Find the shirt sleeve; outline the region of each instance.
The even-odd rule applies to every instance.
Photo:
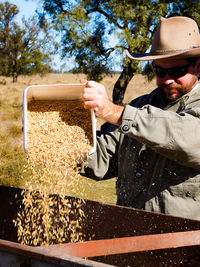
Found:
[[[175,161],[182,165],[200,169],[200,108],[189,109],[178,114],[176,112],[168,110],[164,110],[148,105],[141,108],[137,108],[127,105],[124,111],[121,125],[119,128],[120,132],[145,144],[152,148],[156,152],[161,154],[166,157]]]
[[[117,129],[112,132],[109,132],[105,134],[101,134],[101,135],[97,137],[97,146],[96,151],[87,157],[87,161],[86,162],[82,167],[80,174],[87,177],[91,178],[95,180],[103,180],[112,178],[117,176],[118,171],[117,162],[117,158],[119,142],[120,133],[119,133],[118,129]]]

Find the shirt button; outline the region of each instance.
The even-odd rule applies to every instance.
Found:
[[[135,176],[138,178],[140,178],[142,175],[142,173],[140,172],[136,172]]]
[[[189,191],[186,192],[186,197],[192,197],[192,193]]]
[[[124,131],[128,131],[129,130],[129,126],[127,125],[123,125],[122,130]]]

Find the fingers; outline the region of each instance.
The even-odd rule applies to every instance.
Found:
[[[93,109],[95,113],[96,117],[101,118],[110,123],[118,126],[120,125],[124,107],[113,104],[109,98],[105,88],[103,85],[93,81],[88,81],[85,79],[81,79],[81,83],[85,83],[85,86],[83,90],[83,97],[84,107],[87,109]]]
[[[98,108],[102,108],[104,104],[105,100],[105,96],[103,92],[98,88],[94,87],[96,88],[85,88],[83,94],[83,99],[85,107],[90,109],[93,108],[93,109],[97,107]]]
[[[84,89],[83,94],[85,98],[90,97],[89,95],[98,96],[107,94],[106,93],[106,91],[104,86],[98,83],[91,81],[90,81],[86,83],[86,87]]]
[[[102,85],[94,81],[87,81],[86,86],[88,88],[98,88],[99,86],[103,86]]]
[[[84,105],[86,108],[93,109],[97,107],[101,107],[102,106],[102,102],[104,101],[103,97],[98,95],[99,94],[91,93],[84,93],[83,96]]]
[[[97,104],[96,101],[84,101],[84,107],[87,109],[93,109],[97,108]]]
[[[105,87],[101,84],[98,83],[94,81],[87,81],[83,90],[83,95],[84,107],[87,109],[93,109],[97,117],[102,117],[102,119],[107,112],[108,107],[110,104]]]
[[[80,83],[82,83],[86,84],[88,82],[87,79],[82,78],[81,80],[80,78]]]
[[[101,84],[96,83],[98,82],[93,81],[89,81],[86,79],[82,78],[81,80],[80,78],[80,83],[84,83],[87,89],[88,88],[94,88],[99,86]]]

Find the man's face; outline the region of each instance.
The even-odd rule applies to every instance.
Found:
[[[157,82],[157,86],[163,91],[168,101],[174,101],[182,96],[192,90],[192,89],[196,84],[198,80],[198,76],[200,72],[200,58],[196,63],[190,64],[187,60],[183,59],[160,59],[154,61],[155,69],[157,68],[157,75],[155,70],[155,73]],[[176,68],[168,71],[168,72],[164,70],[166,69],[170,69],[168,68]],[[180,77],[176,77],[178,72],[178,76],[182,73],[184,74]],[[186,68],[180,68],[184,66]],[[178,70],[177,67],[180,67]],[[174,76],[175,73],[175,78]]]

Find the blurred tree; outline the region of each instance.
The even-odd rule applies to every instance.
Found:
[[[82,72],[87,74],[88,79],[93,79],[100,82],[104,75],[112,72],[114,63],[113,56],[121,56],[127,48],[130,52],[145,53],[150,47],[156,26],[161,16],[166,17],[175,14],[193,17],[198,22],[200,21],[199,17],[200,3],[198,0],[190,1],[175,1],[141,0],[137,1],[127,0],[72,0],[64,0],[60,1],[56,0],[41,0],[43,3],[43,13],[40,13],[41,22],[44,21],[46,15],[50,17],[56,30],[61,34],[61,40],[60,47],[62,50],[62,57],[74,57],[76,64],[73,72]],[[145,66],[137,61],[132,61],[125,57],[121,65],[122,71],[113,89],[113,101],[118,104],[122,104],[125,91],[129,82],[136,73]],[[118,41],[117,44],[112,44],[109,39],[111,35],[116,37]],[[144,73],[149,72],[150,68],[145,68]]]
[[[23,29],[16,23],[14,21],[15,16],[19,13],[19,11],[16,5],[11,4],[7,1],[0,4],[0,75],[13,76],[13,82],[16,82],[18,75],[22,74],[27,75],[38,73],[42,74],[50,70],[50,54],[49,50],[47,55],[43,49],[43,45],[44,41],[39,36],[41,32],[41,28],[37,24],[36,18],[34,16],[27,21],[23,19]]]

